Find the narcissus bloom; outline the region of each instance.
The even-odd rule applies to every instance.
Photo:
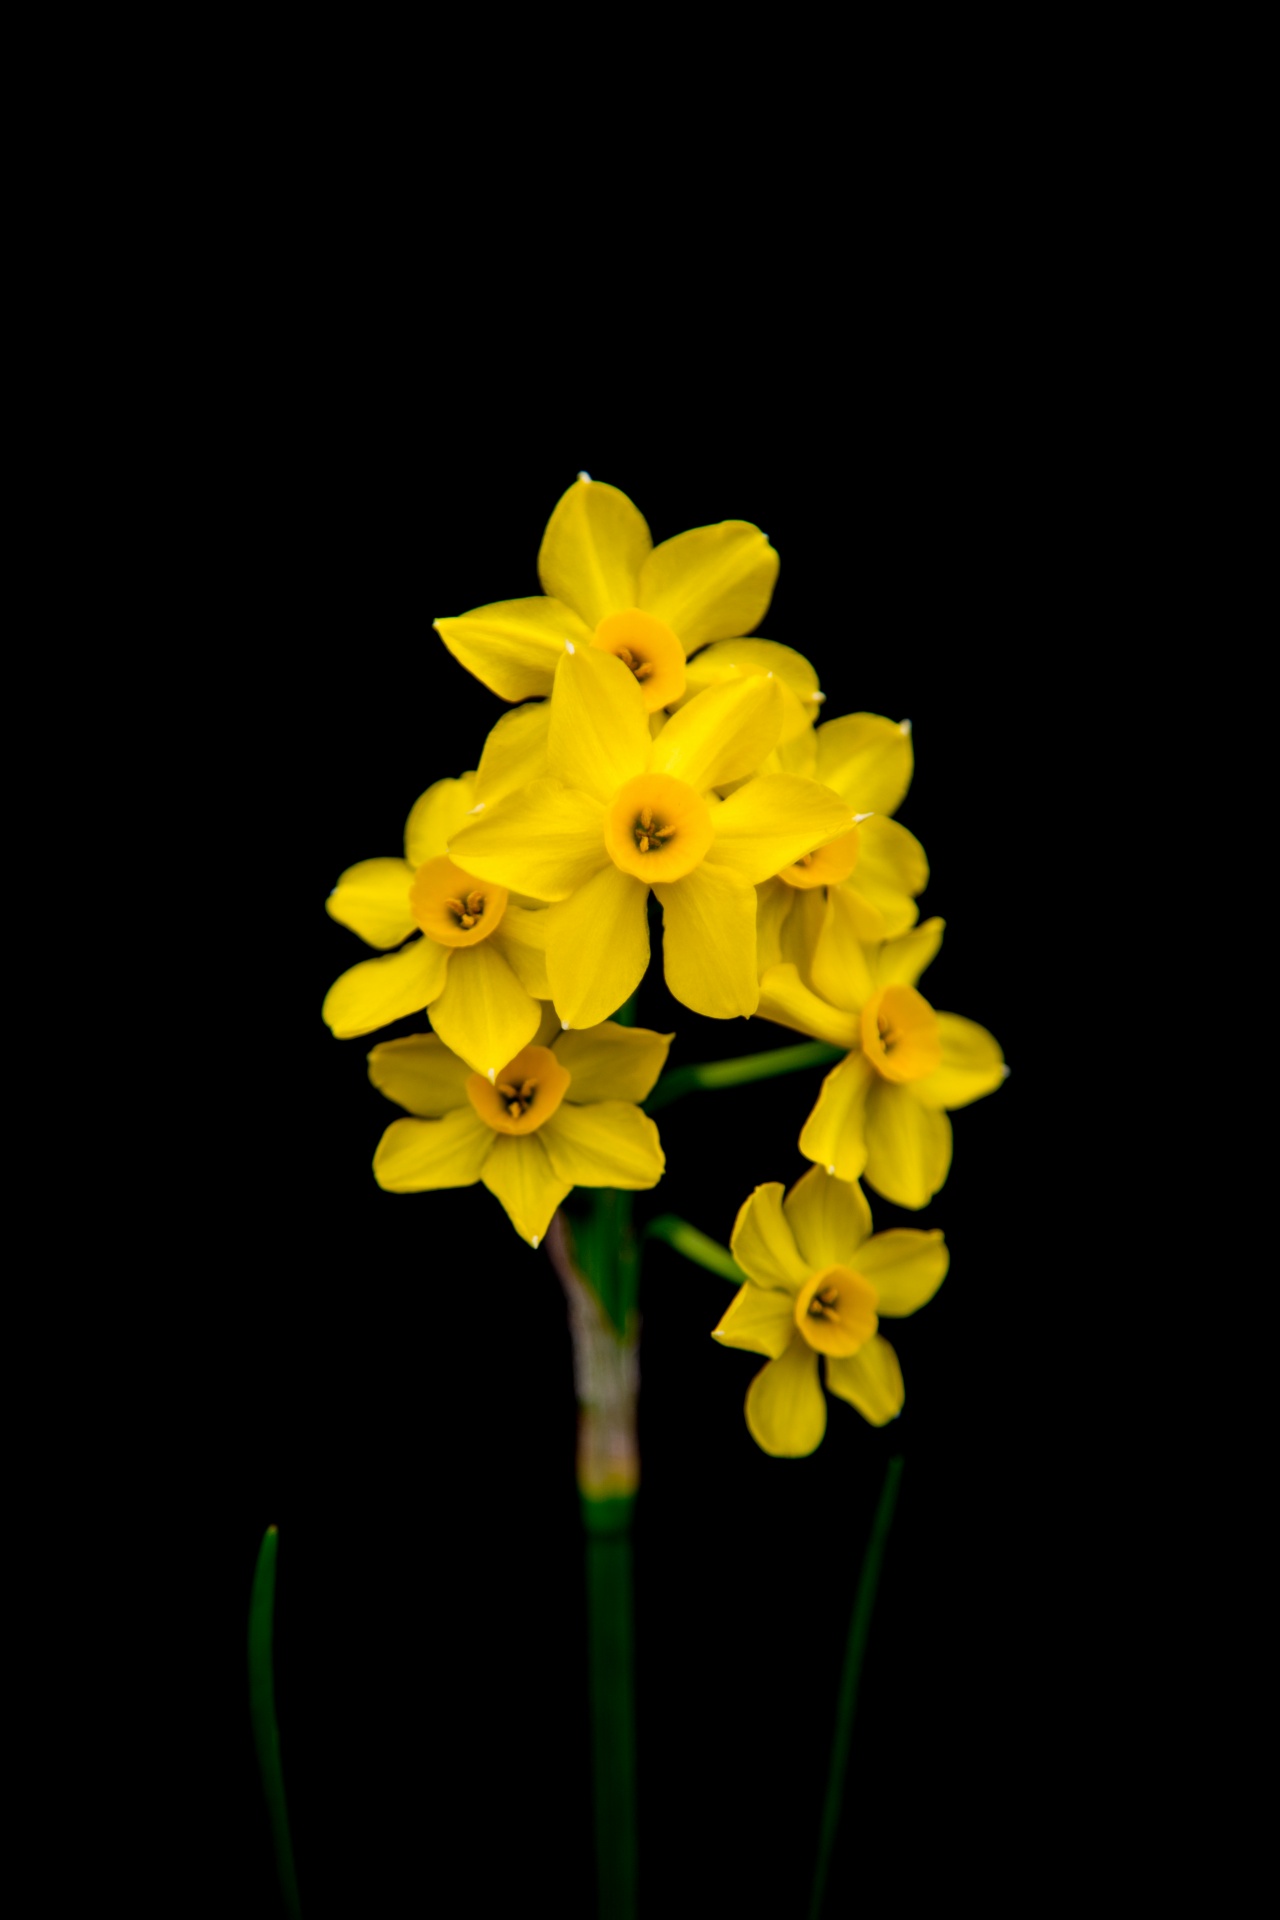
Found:
[[[908,930],[919,917],[914,898],[928,882],[928,864],[921,844],[891,816],[907,792],[914,767],[910,725],[863,712],[830,721],[815,731],[813,776],[851,805],[858,822],[847,833],[809,852],[759,889],[759,970],[790,960],[802,965],[822,926],[826,889],[838,885],[846,895],[849,920],[862,942],[876,942]]]
[[[948,1270],[949,1254],[940,1231],[894,1230],[872,1236],[871,1212],[862,1191],[814,1166],[784,1197],[781,1182],[759,1186],[741,1208],[731,1241],[733,1255],[748,1277],[713,1333],[722,1344],[769,1356],[769,1363],[753,1380],[746,1395],[746,1420],[753,1438],[769,1454],[795,1458],[813,1452],[824,1436],[827,1416],[817,1362],[823,1357],[827,1387],[878,1426],[898,1416],[905,1397],[896,1351],[877,1331],[880,1318],[910,1315],[932,1298]]]
[[[795,964],[775,965],[761,977],[760,1015],[851,1051],[826,1077],[820,1096],[800,1135],[801,1152],[847,1182],[863,1177],[890,1201],[914,1210],[925,1206],[946,1180],[952,1158],[952,1129],[945,1110],[960,1108],[998,1088],[1007,1074],[1000,1047],[988,1030],[958,1015],[935,1012],[915,985],[941,944],[944,922],[936,917],[892,941],[864,948],[856,938],[854,910],[842,888],[830,891],[806,978]]]
[[[483,1183],[501,1203],[519,1234],[536,1248],[560,1204],[574,1186],[648,1189],[660,1180],[665,1163],[656,1125],[634,1104],[646,1098],[663,1066],[672,1036],[606,1022],[590,1030],[564,1034],[551,1011],[543,1009],[536,1039],[503,1065],[492,1084],[485,1075],[472,1072],[433,1035],[417,1035],[380,1044],[369,1055],[370,1079],[387,1097],[416,1117],[394,1121],[381,1138],[373,1163],[378,1185],[392,1192],[413,1192]]]
[[[435,783],[415,802],[405,828],[405,857],[367,859],[344,871],[326,905],[331,916],[375,947],[401,949],[388,957],[359,963],[337,979],[324,1001],[323,1017],[339,1039],[358,1036],[425,1008],[443,1041],[474,1069],[490,1076],[534,1036],[550,991],[545,969],[545,916],[511,899],[509,890],[461,869],[446,854],[446,842],[474,803],[474,773]],[[422,937],[402,945],[416,930]]]
[[[557,503],[545,532],[537,560],[543,595],[491,604],[433,624],[450,650],[482,682],[509,702],[549,693],[566,639],[583,649],[593,645],[618,657],[635,677],[647,711],[655,712],[684,696],[686,656],[705,644],[749,633],[767,609],[778,570],[778,557],[759,528],[739,520],[690,530],[654,547],[644,518],[625,493],[582,474]]]
[[[643,976],[649,957],[647,898],[651,887],[664,907],[664,975],[674,996],[696,1011],[717,1019],[750,1014],[757,1004],[755,884],[853,824],[848,804],[814,782],[783,774],[748,779],[777,741],[782,715],[778,681],[766,675],[732,680],[702,692],[653,735],[639,685],[625,664],[598,648],[563,651],[550,703],[546,777],[508,795],[449,840],[451,857],[486,880],[552,903],[545,916],[547,973],[555,1008],[568,1027],[593,1026],[624,1003]],[[722,802],[712,790],[742,779],[747,782]]]

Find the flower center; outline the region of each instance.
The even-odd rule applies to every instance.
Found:
[[[619,868],[652,885],[677,880],[698,866],[713,843],[714,835],[710,812],[699,794],[684,782],[667,775],[645,773],[627,782],[616,794],[605,816],[605,843],[610,856]]]
[[[854,826],[849,832],[805,855],[798,861],[780,871],[778,877],[791,887],[802,890],[838,884],[850,876],[857,863],[859,851],[859,831]]]
[[[599,623],[593,636],[594,645],[612,653],[625,664],[640,686],[647,710],[652,713],[682,698],[686,689],[685,659],[683,646],[673,630],[657,617],[637,609],[630,609],[608,615]]]
[[[877,1293],[864,1277],[849,1269],[832,1267],[812,1275],[797,1297],[794,1312],[795,1323],[805,1341],[817,1351],[836,1357],[852,1355],[873,1336],[878,1326]]]
[[[467,1095],[474,1110],[495,1132],[520,1136],[535,1131],[556,1112],[570,1084],[570,1074],[549,1047],[527,1046],[495,1076],[493,1085],[484,1074],[471,1074],[467,1082]]]
[[[417,870],[410,892],[410,908],[422,932],[440,944],[451,947],[471,946],[488,937],[500,923],[507,903],[508,889],[470,876],[445,855],[426,863]]]
[[[870,997],[860,1015],[863,1049],[869,1061],[884,1079],[901,1083],[919,1079],[933,1072],[941,1064],[941,1045],[936,1013],[914,988],[892,984]]]

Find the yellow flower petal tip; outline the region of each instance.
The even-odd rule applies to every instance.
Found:
[[[591,484],[592,480],[592,476],[586,471],[580,471],[577,476],[579,480],[587,484]]]
[[[905,736],[910,736],[912,732],[912,722],[908,719],[903,719],[900,723],[900,732]]]
[[[572,655],[576,654],[576,649],[572,641],[566,639],[564,643],[565,650],[568,654]]]
[[[859,824],[863,821],[875,817],[873,811],[857,813],[853,816],[854,824]]]

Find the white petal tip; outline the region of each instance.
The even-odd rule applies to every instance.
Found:
[[[814,704],[820,704],[825,703],[827,696],[823,691],[815,691],[810,697]]]
[[[564,643],[566,651],[571,655],[575,653],[576,651],[574,644],[567,639]]]
[[[858,813],[853,816],[854,824],[859,824],[863,821],[874,816],[874,810],[866,812]]]
[[[1004,1064],[1002,1068],[1002,1076],[1005,1080],[1009,1077],[1011,1070],[1010,1066],[1008,1064]]]
[[[495,1084],[496,1074],[496,1068],[490,1067],[487,1071],[487,1078],[491,1084]]]
[[[912,729],[912,722],[908,719],[904,719],[900,724],[900,732],[906,736],[910,736]]]
[[[477,814],[484,809],[486,803],[481,801],[467,811],[469,815]]]
[[[766,678],[774,678],[773,670],[769,670],[766,674]]]
[[[536,1250],[539,1244],[540,1236],[536,1235],[531,1237],[531,1247]]]
[[[436,618],[431,621],[433,629],[438,629],[440,625],[440,618]]]
[[[825,1170],[829,1176],[834,1176],[835,1172],[834,1165],[828,1165]]]
[[[577,476],[578,480],[588,484],[591,483],[592,477],[587,471],[580,471]]]
[[[569,1023],[563,1019],[561,1022],[561,1031],[569,1031]]]

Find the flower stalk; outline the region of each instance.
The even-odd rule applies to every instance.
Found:
[[[584,1525],[598,1906],[602,1920],[635,1920],[637,1877],[632,1521],[639,1476],[637,1425],[638,1361],[638,1251],[631,1229],[631,1195],[604,1189],[595,1195],[590,1217],[568,1229],[562,1212],[553,1220],[545,1245],[568,1298],[578,1407],[577,1479]]]
[[[841,1682],[808,1920],[820,1920],[830,1864],[842,1806],[851,1735],[862,1667],[880,1575],[904,1464],[903,1456],[897,1454],[889,1460],[862,1565],[852,1613]]]
[[[650,1115],[691,1091],[717,1090],[788,1074],[817,1066],[828,1066],[845,1057],[842,1049],[819,1040],[732,1059],[688,1065],[664,1074],[643,1106]]]
[[[282,1775],[279,1733],[275,1707],[273,1663],[273,1623],[278,1531],[274,1524],[267,1529],[260,1548],[251,1592],[248,1633],[248,1667],[251,1721],[258,1761],[272,1832],[281,1894],[289,1920],[299,1920],[300,1908],[297,1881]]]

